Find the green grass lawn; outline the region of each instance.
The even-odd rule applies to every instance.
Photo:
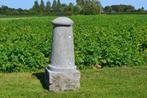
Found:
[[[147,66],[147,50],[144,51],[144,57],[145,63]]]
[[[43,72],[33,73],[0,73],[0,98],[18,98],[22,97],[27,98],[147,98],[147,89],[146,91],[147,85],[147,67],[124,67],[120,68],[114,67],[116,68],[105,68],[99,71],[98,72],[93,69],[89,70],[82,70],[81,73],[81,89],[77,91],[57,92],[59,93],[50,92],[46,89],[43,82],[44,80],[44,74]]]

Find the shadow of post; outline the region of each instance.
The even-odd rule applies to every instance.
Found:
[[[39,73],[34,73],[31,75],[35,76],[39,81],[40,79],[40,83],[41,83],[43,88],[47,90],[48,90],[48,89],[45,83],[45,73],[41,72]]]

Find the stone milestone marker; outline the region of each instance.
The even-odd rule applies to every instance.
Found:
[[[80,88],[80,73],[76,68],[75,63],[74,50],[73,33],[72,27],[73,25],[73,21],[70,19],[66,17],[59,17],[52,21],[53,26],[52,44],[51,59],[51,63],[45,70],[45,82],[50,91],[60,91],[71,90],[75,90]]]

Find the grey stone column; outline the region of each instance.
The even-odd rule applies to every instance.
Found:
[[[50,91],[60,91],[71,90],[75,90],[79,88],[80,86],[80,72],[76,69],[74,55],[74,47],[73,36],[73,32],[72,28],[73,22],[71,19],[64,17],[59,17],[52,21],[53,26],[52,43],[51,59],[51,63],[45,70],[45,77],[46,81],[45,82]]]

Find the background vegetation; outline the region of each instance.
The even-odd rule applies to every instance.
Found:
[[[78,68],[83,69],[94,66],[97,64],[104,66],[127,66],[144,65],[145,58],[146,58],[144,54],[146,49],[147,35],[147,25],[146,23],[147,19],[147,15],[102,15],[98,16],[74,16],[70,17],[75,21],[74,30],[75,44],[75,48],[76,64]],[[32,71],[36,70],[41,69],[48,65],[50,61],[49,60],[50,56],[51,44],[52,26],[49,22],[56,17],[30,17],[28,18],[1,18],[0,21],[0,61],[0,71],[6,72],[27,71]]]
[[[135,9],[135,7],[131,5],[122,5],[124,4],[118,5],[114,5],[103,7],[100,2],[99,0],[76,0],[76,4],[71,3],[67,4],[64,4],[59,1],[61,0],[53,0],[53,2],[48,1],[46,2],[45,2],[42,0],[39,2],[36,0],[35,0],[33,5],[32,8],[28,9],[24,9],[18,8],[19,9],[9,8],[9,7],[4,5],[0,7],[0,14],[1,16],[6,15],[35,15],[33,16],[40,15],[59,15],[57,16],[66,15],[80,15],[78,14],[87,15],[94,15],[103,13],[108,14],[121,14],[128,13],[143,14],[147,13],[147,11],[145,11],[143,7],[139,8],[140,9]]]

